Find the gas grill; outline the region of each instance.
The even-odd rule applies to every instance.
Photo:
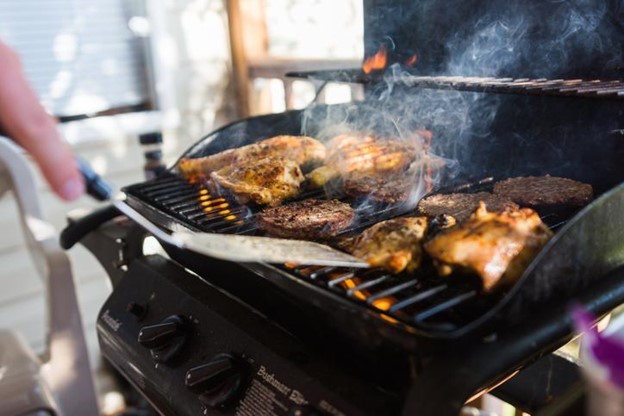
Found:
[[[541,218],[557,233],[511,288],[485,295],[474,276],[439,277],[427,261],[418,271],[394,276],[377,269],[366,270],[300,265],[239,264],[212,259],[163,243],[165,254],[145,255],[142,247],[147,233],[110,206],[71,223],[62,236],[66,248],[80,239],[97,257],[109,274],[115,289],[99,314],[98,333],[103,354],[162,414],[310,415],[457,414],[466,401],[490,389],[528,412],[550,406],[579,383],[575,372],[550,370],[572,365],[549,354],[571,338],[567,309],[573,301],[601,315],[624,301],[624,219],[624,186],[622,125],[624,85],[618,78],[624,64],[619,23],[600,5],[592,32],[602,43],[599,49],[587,48],[582,37],[573,32],[556,44],[565,50],[558,65],[544,66],[544,45],[553,45],[559,17],[585,10],[584,3],[512,2],[502,8],[494,2],[452,2],[449,14],[432,1],[388,3],[374,0],[364,1],[366,56],[385,48],[390,66],[366,74],[359,70],[304,72],[291,75],[314,80],[365,84],[365,101],[335,105],[313,104],[307,109],[244,119],[208,134],[181,157],[197,158],[278,135],[307,135],[324,139],[343,131],[363,131],[396,138],[420,129],[432,131],[431,153],[448,161],[434,193],[488,191],[498,178],[552,174],[591,183],[597,199],[583,209],[539,211]],[[240,204],[233,196],[210,187],[201,179],[185,180],[173,168],[155,179],[123,188],[128,205],[163,230],[257,235],[256,208]],[[350,198],[335,189],[328,195],[321,191],[308,191],[299,198],[336,197],[355,206],[359,221],[343,234],[348,237],[383,219],[414,213],[411,209]],[[507,39],[516,48],[517,58],[510,63],[509,47],[497,49],[499,41],[518,21],[526,25],[523,37]],[[481,48],[493,47],[495,60],[481,59],[481,49],[474,49],[471,60],[462,52],[471,48],[470,38]],[[527,397],[521,385],[527,382],[544,386],[544,395]],[[608,46],[619,52],[607,57]],[[538,16],[554,17],[548,23]]]

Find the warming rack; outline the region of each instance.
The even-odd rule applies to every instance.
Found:
[[[551,96],[559,96],[600,99],[624,99],[624,80],[549,79],[543,78],[504,78],[482,77],[445,76],[393,75],[381,72],[368,75],[357,69],[348,69],[344,70],[313,71],[305,72],[291,72],[285,75],[290,77],[306,79],[316,81],[366,84],[370,84],[383,81],[399,83],[414,88],[509,94]]]

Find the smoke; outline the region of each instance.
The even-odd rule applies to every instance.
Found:
[[[609,36],[617,22],[613,22],[608,1],[570,0],[529,1],[511,0],[501,5],[492,2],[482,15],[466,20],[456,27],[454,33],[449,33],[446,45],[448,57],[445,73],[453,75],[499,76],[519,78],[526,77],[564,77],[576,69],[577,75],[586,70],[594,71],[601,61],[609,67],[620,60],[622,52],[621,38]]]
[[[540,169],[572,170],[576,154],[570,157],[571,149],[563,149],[571,129],[548,127],[532,128],[530,116],[540,111],[560,116],[544,102],[502,95],[420,88],[413,75],[566,79],[619,79],[623,70],[624,44],[624,0],[520,0],[467,2],[463,0],[449,0],[442,5],[437,0],[405,1],[399,2],[369,2],[366,32],[367,56],[371,56],[382,44],[389,49],[391,65],[368,87],[366,101],[348,105],[311,108],[304,113],[304,132],[325,141],[340,134],[367,135],[416,142],[422,158],[429,157],[436,162],[443,162],[444,168],[432,175],[421,164],[405,173],[413,178],[410,206],[427,192],[426,182],[433,180],[435,187],[495,173],[502,175],[518,172],[539,174]],[[413,54],[418,58],[414,69],[399,65]],[[425,137],[414,132],[428,130],[432,136],[431,145],[425,143]],[[574,125],[580,123],[570,115],[564,117]],[[540,123],[546,126],[550,121],[542,115]]]

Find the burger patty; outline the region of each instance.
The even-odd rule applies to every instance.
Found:
[[[326,239],[331,237],[350,226],[355,216],[355,212],[348,204],[335,200],[327,200],[308,199],[267,209],[258,214],[257,221],[259,228],[276,237],[308,239]]]
[[[593,198],[593,189],[591,185],[566,178],[556,177],[547,175],[538,177],[531,176],[527,177],[516,177],[500,181],[494,184],[494,193],[499,196],[508,198],[522,206],[533,207],[546,207],[551,208],[555,207],[570,208],[581,207],[587,205]]]
[[[512,200],[506,197],[497,195],[487,192],[479,192],[477,193],[465,193],[435,194],[425,198],[420,201],[417,207],[417,213],[430,217],[434,217],[442,215],[449,215],[455,218],[459,222],[464,222],[477,208],[482,200],[490,212],[496,212],[503,211],[506,207],[519,208]]]
[[[402,176],[387,177],[379,176],[372,176],[346,179],[344,182],[344,192],[348,195],[355,198],[365,197],[374,202],[392,204],[403,202],[409,198],[412,187],[412,178],[407,174]]]

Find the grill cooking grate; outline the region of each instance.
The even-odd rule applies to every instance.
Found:
[[[539,78],[535,79],[521,78],[466,77],[456,76],[428,76],[401,75],[392,77],[392,81],[404,84],[411,87],[420,88],[495,93],[541,95],[591,98],[624,99],[624,80],[615,80],[553,79]],[[365,75],[360,70],[351,69],[339,71],[327,71],[293,72],[286,74],[291,77],[337,82],[369,84],[383,79],[384,74],[370,75]]]
[[[422,266],[415,272],[392,275],[378,269],[361,270],[331,267],[284,265],[280,266],[283,270],[304,280],[380,312],[384,318],[423,328],[450,331],[467,324],[491,308],[500,298],[501,292],[490,295],[480,293],[480,283],[477,277],[459,274],[448,277],[439,277],[431,263],[425,259]],[[197,231],[242,234],[258,234],[254,216],[255,210],[235,201],[230,195],[211,190],[207,183],[200,181],[192,182],[171,174],[152,181],[130,186],[124,189],[130,199],[135,198]],[[361,219],[357,225],[346,231],[346,235],[353,234],[382,219],[398,215],[397,207],[369,205],[357,213]],[[468,192],[491,191],[494,178],[488,178],[477,183],[449,188],[446,192]],[[552,212],[543,214],[542,219],[556,232],[573,213]],[[301,198],[324,197],[323,190],[304,193]]]

